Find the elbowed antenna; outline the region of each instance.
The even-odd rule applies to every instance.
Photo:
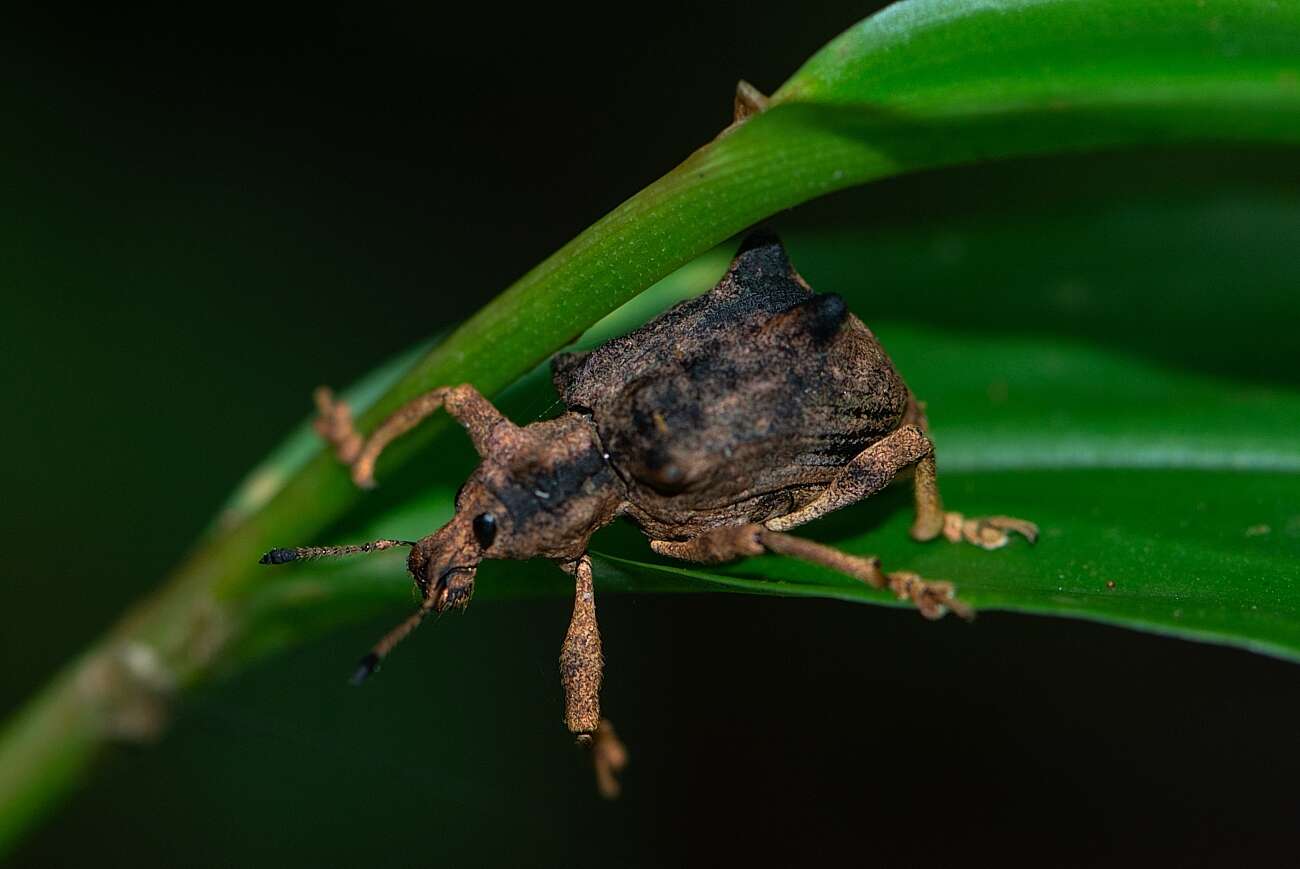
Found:
[[[357,545],[281,548],[271,550],[261,557],[258,563],[276,565],[301,560],[374,552],[402,546],[410,547],[416,545],[413,541],[384,539]]]
[[[342,556],[380,551],[401,546],[414,547],[416,542],[391,539],[383,539],[362,544],[337,546],[280,548],[271,550],[261,557],[260,563],[273,565],[314,558]],[[360,662],[351,679],[352,684],[359,685],[375,671],[388,652],[418,626],[428,614],[436,608],[439,597],[435,594],[425,597],[418,610],[385,635]]]
[[[381,662],[393,648],[422,623],[425,617],[436,608],[437,595],[432,594],[425,597],[416,611],[387,633],[359,663],[350,680],[351,684],[355,686],[361,685],[372,674],[377,670]]]

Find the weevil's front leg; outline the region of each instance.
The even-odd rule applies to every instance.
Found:
[[[950,610],[968,619],[973,616],[971,608],[956,598],[954,585],[945,581],[928,581],[909,571],[884,573],[876,556],[855,556],[815,542],[772,530],[757,524],[716,528],[688,541],[652,541],[651,548],[661,555],[703,563],[717,563],[769,551],[790,556],[828,567],[854,577],[875,588],[888,588],[901,600],[911,600],[925,617],[936,620]]]
[[[489,441],[492,434],[500,426],[511,424],[472,385],[462,385],[435,389],[412,400],[389,416],[367,439],[356,430],[350,410],[346,403],[337,400],[326,386],[318,388],[314,395],[319,414],[314,425],[317,432],[334,448],[339,459],[350,466],[354,483],[367,489],[374,485],[373,472],[377,458],[391,441],[410,430],[442,407],[465,427],[480,455],[485,457],[490,450]]]
[[[603,675],[603,659],[601,639],[596,617],[591,562],[589,556],[583,555],[580,559],[560,565],[575,578],[575,596],[573,612],[560,656],[560,666],[565,695],[565,724],[581,744],[590,748],[600,793],[609,798],[617,797],[619,789],[616,775],[627,764],[627,752],[615,734],[609,721],[601,718],[599,694]]]

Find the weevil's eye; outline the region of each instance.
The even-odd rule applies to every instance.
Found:
[[[473,519],[473,532],[480,546],[485,550],[491,546],[495,538],[497,530],[497,521],[492,513],[481,513]]]

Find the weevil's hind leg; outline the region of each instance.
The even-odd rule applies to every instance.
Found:
[[[822,544],[769,529],[757,524],[717,528],[688,541],[651,541],[652,549],[659,554],[684,560],[706,563],[717,563],[768,551],[791,556],[830,568],[854,577],[875,588],[891,590],[901,600],[911,600],[925,618],[938,619],[950,610],[967,619],[973,617],[973,610],[956,597],[954,584],[944,581],[929,581],[912,572],[902,571],[885,574],[876,556],[855,556]]]
[[[922,430],[925,418],[918,411],[914,419],[858,454],[846,465],[817,498],[797,511],[767,521],[767,527],[776,531],[787,531],[881,491],[904,469],[912,467],[916,513],[910,536],[919,541],[930,541],[942,534],[952,542],[966,541],[986,549],[995,549],[1007,545],[1009,532],[1019,533],[1032,542],[1037,541],[1038,529],[1032,522],[1001,516],[969,518],[960,513],[944,511],[938,488],[933,444]]]
[[[820,495],[802,508],[785,515],[768,520],[765,525],[773,531],[787,531],[848,505],[873,495],[884,489],[900,471],[933,455],[933,447],[928,437],[915,425],[904,425],[861,452],[846,464]]]
[[[560,656],[560,666],[565,695],[565,724],[580,743],[590,749],[599,791],[607,798],[617,797],[619,790],[617,775],[627,764],[627,753],[609,721],[601,717],[599,696],[603,675],[603,657],[601,639],[596,616],[591,562],[589,556],[583,555],[580,559],[560,565],[575,578],[575,595],[573,612]]]
[[[1039,531],[1035,523],[1006,516],[968,517],[958,512],[944,510],[938,487],[935,456],[932,450],[917,462],[913,476],[915,507],[915,517],[911,530],[912,538],[924,542],[935,539],[941,534],[948,540],[955,543],[964,541],[990,550],[1004,547],[1009,541],[1009,533],[1019,533],[1031,543],[1036,542]],[[904,422],[913,423],[923,431],[928,428],[924,404],[912,397]]]
[[[1007,516],[967,517],[959,512],[944,510],[938,489],[935,461],[932,455],[918,463],[914,477],[914,488],[916,515],[911,531],[912,538],[924,542],[932,540],[941,534],[951,543],[965,542],[990,550],[997,549],[1009,544],[1009,533],[1019,533],[1031,543],[1036,542],[1039,530],[1035,523]]]
[[[398,409],[366,439],[356,429],[349,406],[336,398],[327,387],[319,387],[314,394],[318,415],[314,425],[316,430],[334,449],[340,461],[350,466],[353,480],[359,487],[368,488],[374,486],[373,471],[378,457],[391,441],[410,430],[442,407],[465,427],[479,454],[485,457],[490,450],[490,438],[499,426],[512,426],[473,386],[463,385],[435,389],[412,400]]]
[[[855,556],[822,544],[787,534],[763,529],[759,536],[767,550],[819,564],[855,577],[875,588],[888,588],[901,600],[911,600],[925,618],[938,619],[950,610],[965,619],[973,618],[973,610],[965,603],[957,599],[955,586],[951,582],[926,580],[914,572],[906,571],[882,572],[880,558],[873,556]]]

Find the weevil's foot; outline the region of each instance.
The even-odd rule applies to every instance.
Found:
[[[974,611],[968,604],[956,598],[955,586],[951,582],[943,581],[927,581],[915,573],[907,571],[898,571],[888,574],[888,586],[900,600],[911,600],[924,617],[931,620],[939,619],[950,611],[968,621],[973,619]]]
[[[766,109],[769,103],[769,98],[746,80],[738,80],[733,105],[733,123],[740,123],[752,116],[760,113]]]
[[[974,611],[970,606],[956,598],[955,585],[946,581],[927,581],[917,574],[909,571],[883,572],[879,558],[874,556],[853,556],[841,554],[842,561],[837,567],[876,588],[887,588],[895,593],[900,600],[911,600],[925,618],[933,620],[941,618],[950,611],[967,620],[973,619]]]
[[[967,542],[988,550],[998,549],[1008,544],[1010,533],[1017,533],[1026,538],[1031,544],[1036,542],[1039,532],[1037,525],[1028,521],[1006,516],[974,517],[968,518],[957,512],[947,512],[944,516],[943,534],[947,540],[954,543]]]
[[[315,390],[313,396],[317,409],[317,416],[313,424],[314,429],[334,450],[339,460],[345,464],[352,466],[362,451],[363,439],[355,427],[350,409],[347,403],[337,400],[331,390],[327,387],[321,386]],[[354,466],[354,480],[357,474]]]
[[[578,743],[590,750],[598,791],[605,799],[615,799],[620,795],[621,787],[617,777],[628,764],[628,751],[617,735],[611,722],[607,719],[601,719],[596,732],[580,734],[577,738]]]
[[[769,98],[750,83],[740,80],[737,84],[733,106],[733,122],[719,132],[716,138],[721,138],[728,135],[738,128],[751,117],[764,111],[769,106]]]

